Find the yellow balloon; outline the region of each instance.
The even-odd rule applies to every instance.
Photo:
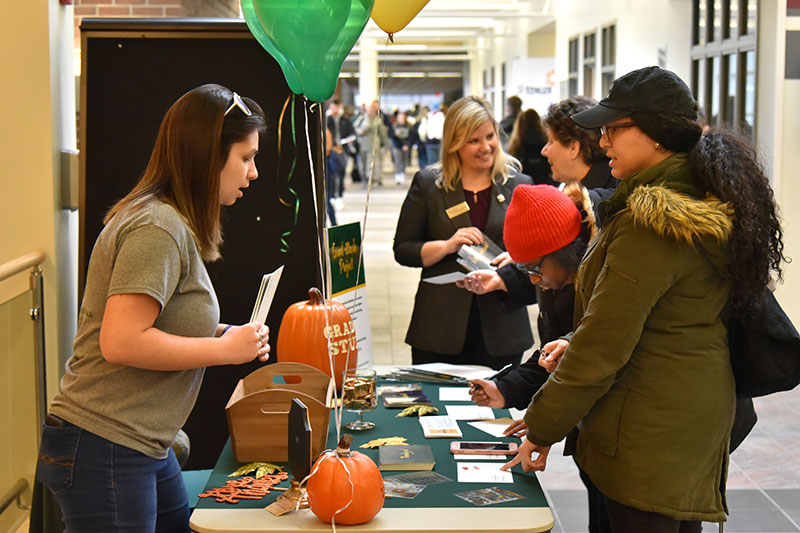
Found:
[[[375,0],[371,17],[381,29],[390,34],[393,34],[403,29],[422,9],[427,4],[429,0]]]

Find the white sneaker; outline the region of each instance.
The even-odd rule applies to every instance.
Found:
[[[399,185],[403,184],[405,176],[403,173],[397,173],[394,175],[396,184]]]
[[[337,211],[342,211],[344,207],[344,203],[342,197],[338,197],[334,199],[334,209]]]

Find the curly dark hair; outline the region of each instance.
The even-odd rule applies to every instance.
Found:
[[[669,114],[645,112],[634,112],[629,116],[642,132],[668,150],[677,153],[689,152],[701,138],[702,129],[699,123],[695,120],[674,114]]]
[[[549,129],[551,135],[563,145],[567,145],[573,140],[577,140],[581,147],[581,155],[585,163],[590,166],[602,160],[606,159],[605,150],[599,146],[600,134],[598,130],[591,130],[583,129],[570,119],[572,115],[593,107],[597,104],[596,100],[586,96],[572,96],[550,106],[543,120],[545,127]]]
[[[717,129],[703,136],[689,154],[691,167],[702,184],[722,200],[731,204],[734,211],[733,227],[726,272],[733,281],[732,292],[732,312],[739,313],[755,310],[763,304],[764,287],[769,283],[771,272],[775,273],[778,280],[782,280],[782,263],[789,260],[784,255],[783,235],[778,211],[771,186],[750,140],[740,133],[731,129]]]

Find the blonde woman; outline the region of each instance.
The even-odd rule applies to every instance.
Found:
[[[522,353],[534,342],[525,308],[507,311],[498,293],[475,295],[452,284],[439,285],[425,282],[425,278],[463,270],[455,259],[462,245],[483,243],[483,234],[503,248],[503,222],[514,188],[521,184],[531,184],[531,178],[519,172],[519,162],[503,152],[498,136],[498,126],[486,101],[478,97],[470,96],[459,99],[449,108],[444,124],[440,163],[418,172],[414,177],[400,214],[395,235],[394,250],[396,260],[404,266],[421,267],[422,271],[406,341],[412,347],[412,363],[443,362],[461,364],[482,364],[498,369],[508,364],[519,365]]]

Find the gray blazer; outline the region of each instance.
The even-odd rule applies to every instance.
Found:
[[[499,356],[521,353],[534,344],[526,308],[507,310],[497,292],[477,296],[452,284],[436,285],[420,281],[416,295],[414,309],[405,341],[414,348],[450,355],[460,353],[463,348],[471,305],[476,302],[479,307],[484,341],[490,355]],[[422,267],[421,248],[426,241],[449,239],[459,228],[472,226],[468,211],[451,219],[445,210],[464,201],[464,193],[460,181],[454,191],[448,192],[436,187],[438,172],[433,169],[424,169],[415,175],[400,213],[393,247],[396,261],[405,266]],[[488,218],[484,234],[504,249],[503,234],[504,217],[515,187],[520,184],[532,184],[532,179],[527,175],[512,171],[505,185],[493,184]],[[436,264],[422,268],[421,279],[447,273],[465,270],[456,262],[457,254],[450,254]]]

